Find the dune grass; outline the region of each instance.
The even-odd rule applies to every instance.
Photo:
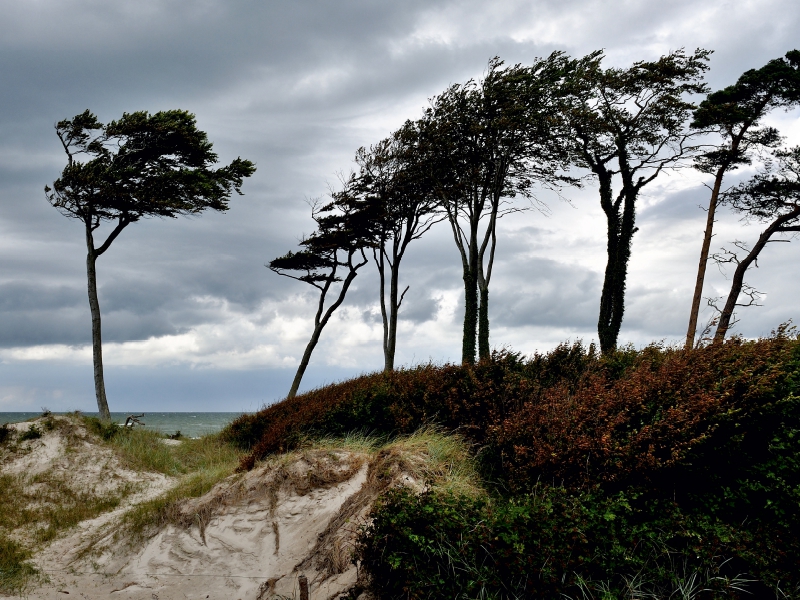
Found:
[[[23,594],[28,586],[39,576],[38,571],[26,561],[32,556],[30,551],[19,544],[0,531],[0,594]]]
[[[210,490],[217,482],[233,474],[242,456],[242,451],[236,449],[218,434],[213,434],[194,439],[184,438],[177,444],[170,444],[162,433],[141,428],[121,429],[117,427],[109,431],[107,426],[90,417],[86,419],[88,428],[100,437],[114,450],[123,465],[134,470],[154,472],[178,478],[178,482],[165,493],[156,498],[137,504],[129,510],[115,526],[114,541],[124,540],[126,546],[132,547],[138,545],[166,524],[174,521],[180,504],[187,499],[201,496]],[[94,552],[95,548],[90,544],[83,554]]]
[[[213,471],[230,467],[231,473],[242,453],[221,438],[220,434],[212,434],[195,439],[185,438],[181,439],[179,444],[167,444],[165,435],[157,431],[140,428],[123,429],[113,424],[106,424],[93,417],[83,417],[88,430],[108,443],[114,450],[124,465],[134,470],[155,472],[170,476],[181,476],[205,470]]]

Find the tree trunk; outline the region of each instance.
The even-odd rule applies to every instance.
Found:
[[[770,237],[781,228],[784,223],[800,216],[800,208],[796,211],[782,216],[765,229],[752,249],[744,259],[738,263],[732,281],[731,290],[721,313],[718,326],[713,340],[714,344],[722,343],[729,328],[731,319],[744,283],[744,275],[749,266],[757,259],[759,254],[769,241]]]
[[[325,298],[330,287],[334,280],[336,274],[334,270],[320,295],[317,312],[315,316],[315,326],[310,340],[307,345],[291,386],[287,399],[295,398],[305,371],[310,361],[310,357],[319,340],[322,331],[335,311],[342,303],[350,286],[357,275],[357,270],[368,263],[362,252],[363,262],[352,265],[353,252],[348,258],[349,271],[343,282],[337,299],[323,314]]]
[[[478,352],[479,360],[488,359],[490,355],[489,336],[489,319],[488,312],[489,294],[488,285],[479,285],[480,296],[478,328]]]
[[[721,185],[727,166],[727,164],[718,170],[716,174],[708,209],[707,222],[702,245],[695,288],[693,297],[689,323],[685,344],[685,349],[691,349],[694,345],[694,340],[696,333],[699,309],[702,298],[702,292],[704,284],[704,280],[709,254],[716,209]]]
[[[375,260],[379,274],[379,294],[383,331],[383,349],[385,366],[383,370],[391,371],[389,355],[389,317],[386,304],[385,295],[385,273],[384,248],[385,240],[380,248],[373,250],[373,256]]]
[[[307,345],[297,370],[289,392],[287,398],[288,399],[294,398],[296,395],[300,384],[309,362],[314,349],[318,342],[322,331],[327,321],[316,324],[310,340]]]
[[[97,293],[96,274],[96,256],[91,226],[87,224],[86,229],[88,295],[91,314],[92,328],[93,362],[95,389],[99,415],[101,420],[110,421],[110,413],[105,392],[102,353],[101,316]]]
[[[472,268],[467,268],[463,274],[463,279],[465,290],[465,311],[463,325],[462,354],[462,364],[474,364],[476,353],[476,337],[478,321],[478,288],[477,283],[476,270],[473,263]]]
[[[398,294],[399,280],[399,257],[395,255],[394,260],[390,266],[390,291],[389,304],[390,306],[388,328],[388,335],[386,340],[385,355],[385,371],[393,371],[394,367],[399,306],[400,302]]]
[[[613,351],[617,346],[619,333],[624,315],[627,269],[630,258],[632,238],[636,231],[635,222],[635,202],[638,191],[630,178],[625,155],[621,153],[619,161],[623,184],[621,199],[623,205],[622,215],[619,211],[619,201],[612,203],[611,176],[606,173],[600,180],[601,205],[607,217],[608,237],[608,261],[605,273],[598,326],[601,349],[603,353]]]
[[[614,310],[614,290],[617,284],[617,264],[620,224],[620,215],[612,200],[611,176],[604,173],[598,173],[600,187],[601,205],[607,218],[607,262],[601,296],[598,324],[598,334],[602,352],[606,353],[615,347],[618,333],[613,331],[612,323]]]

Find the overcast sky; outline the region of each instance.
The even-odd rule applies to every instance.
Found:
[[[98,263],[107,387],[111,410],[254,410],[285,395],[310,332],[315,300],[305,285],[272,274],[263,264],[295,247],[300,236],[313,230],[307,199],[322,196],[350,166],[356,148],[379,141],[408,118],[417,118],[429,99],[450,84],[481,76],[491,56],[522,64],[560,49],[576,57],[604,48],[607,66],[624,66],[683,47],[714,49],[707,80],[714,89],[733,83],[741,73],[800,46],[800,6],[795,0],[673,1],[634,0],[416,1],[393,2],[361,0],[276,2],[219,0],[134,2],[30,0],[25,2],[0,1],[0,411],[94,409],[83,228],[48,205],[42,187],[57,178],[66,161],[52,124],[89,108],[104,122],[131,111],[182,108],[193,112],[225,163],[238,156],[255,161],[258,169],[226,213],[173,220],[150,220],[129,226]],[[595,340],[606,233],[595,185],[567,193],[570,203],[542,194],[550,211],[515,214],[502,222],[491,299],[492,345],[527,352],[546,351],[563,340]],[[650,184],[641,198],[620,343],[679,342],[686,330],[708,194],[700,174],[688,169]],[[411,247],[400,278],[411,287],[400,315],[398,364],[456,361],[460,359],[462,299],[459,258],[447,226],[443,223]],[[360,274],[345,304],[324,332],[301,389],[382,368],[381,328],[373,266]],[[765,293],[762,307],[743,310],[737,330],[745,336],[766,335],[781,322],[798,317],[800,242],[768,246],[749,282]],[[722,211],[713,248],[757,237],[758,228]],[[790,143],[800,143],[798,112],[770,115]],[[705,296],[726,294],[727,279],[712,266]]]

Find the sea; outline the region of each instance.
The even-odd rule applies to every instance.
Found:
[[[226,425],[243,413],[237,412],[148,412],[139,418],[146,428],[169,434],[178,432],[187,437],[198,437],[218,432]],[[24,421],[40,416],[42,412],[0,412],[0,424]],[[124,423],[130,412],[112,412],[111,417],[113,422]],[[85,412],[84,415],[91,416],[98,416],[96,412]],[[142,413],[132,413],[137,415]]]

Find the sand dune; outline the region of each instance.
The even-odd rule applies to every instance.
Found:
[[[136,490],[116,509],[75,526],[36,554],[32,561],[50,580],[27,592],[27,599],[79,597],[88,599],[127,598],[133,599],[216,598],[251,600],[299,597],[298,576],[307,576],[311,600],[335,599],[357,587],[359,572],[351,558],[356,536],[377,496],[389,486],[400,484],[419,486],[407,467],[423,459],[394,450],[370,453],[353,450],[310,449],[276,457],[248,473],[229,476],[201,498],[182,500],[172,524],[148,532],[143,543],[132,545],[128,539],[114,539],[118,521],[134,505],[162,494],[176,483],[176,479],[152,473],[140,473],[121,467],[110,449],[78,431],[80,451],[69,451],[58,430],[30,443],[29,452],[2,465],[2,472],[36,472],[59,467],[70,472],[84,485],[107,487],[117,480],[136,484]]]

